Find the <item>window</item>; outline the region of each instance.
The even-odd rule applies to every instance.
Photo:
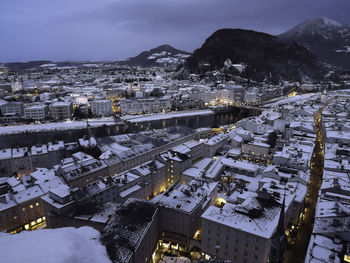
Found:
[[[33,207],[33,205],[28,206],[32,209]]]
[[[258,256],[256,255],[254,255],[254,259],[255,261],[258,260]]]
[[[245,257],[248,256],[248,252],[246,251],[244,251],[244,255]]]
[[[259,249],[259,247],[255,247],[255,251],[258,251]]]
[[[246,241],[245,246],[247,249],[249,246],[249,245]]]

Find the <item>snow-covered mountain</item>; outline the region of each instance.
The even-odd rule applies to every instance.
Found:
[[[332,65],[343,67],[350,68],[350,27],[328,18],[317,18],[304,21],[286,32],[278,36],[281,39],[290,41],[294,41],[304,46],[317,56],[319,60]]]
[[[150,50],[141,52],[139,55],[130,58],[124,61],[120,61],[119,63],[124,65],[135,66],[149,67],[154,66],[167,66],[172,65],[176,66],[184,62],[186,58],[190,56],[190,53],[185,51],[179,50],[169,45],[162,45],[157,47]]]

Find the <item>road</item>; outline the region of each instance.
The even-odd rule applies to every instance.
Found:
[[[317,203],[318,191],[321,185],[323,172],[324,156],[324,147],[321,129],[322,129],[321,112],[320,110],[315,119],[316,135],[317,135],[315,145],[314,152],[311,159],[310,170],[310,179],[308,187],[307,196],[305,203],[306,212],[304,218],[303,222],[297,231],[294,232],[289,239],[288,245],[284,255],[284,263],[300,263],[304,262],[311,234],[312,233],[314,220],[316,203]]]

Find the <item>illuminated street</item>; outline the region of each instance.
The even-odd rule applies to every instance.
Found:
[[[305,202],[305,215],[303,218],[303,222],[299,223],[299,227],[296,231],[292,232],[288,238],[288,245],[284,255],[284,262],[287,263],[304,262],[305,255],[308,247],[309,241],[313,228],[315,209],[318,195],[318,191],[320,187],[322,179],[323,170],[324,154],[324,145],[322,135],[322,128],[321,111],[319,111],[315,119],[315,127],[317,136],[315,146],[310,165],[310,180],[308,185],[308,189],[307,196]]]

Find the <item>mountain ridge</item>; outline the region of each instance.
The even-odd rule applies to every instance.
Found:
[[[278,38],[288,41],[293,41],[306,47],[310,52],[314,53],[319,60],[327,64],[344,68],[350,68],[350,27],[334,20],[327,18],[312,18],[304,21],[300,23],[278,36]]]

